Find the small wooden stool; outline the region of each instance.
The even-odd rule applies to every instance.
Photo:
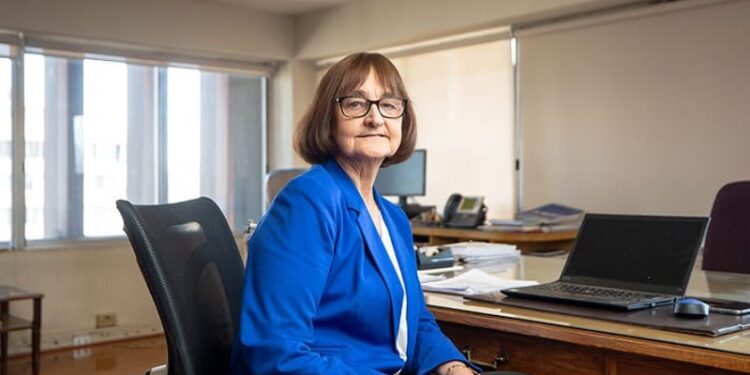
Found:
[[[0,285],[0,374],[5,375],[7,371],[8,357],[8,332],[26,329],[31,329],[32,335],[32,374],[39,375],[41,315],[41,300],[44,294],[31,292],[10,286]],[[11,301],[24,300],[33,299],[33,316],[31,321],[14,316],[9,314],[9,305]]]

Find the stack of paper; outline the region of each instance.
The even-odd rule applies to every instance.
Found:
[[[455,259],[471,267],[479,267],[484,268],[492,266],[493,270],[500,271],[497,266],[512,266],[520,261],[520,251],[517,250],[515,245],[478,242],[463,242],[454,244],[442,245],[450,248],[453,253]]]
[[[538,223],[529,223],[518,220],[488,219],[489,225],[483,225],[478,227],[478,230],[507,232],[537,232],[543,230],[543,226]]]
[[[426,282],[422,284],[422,290],[467,296],[484,293],[493,292],[497,292],[503,289],[537,284],[537,281],[521,280],[508,280],[496,277],[478,269],[472,269],[458,276],[438,281]]]

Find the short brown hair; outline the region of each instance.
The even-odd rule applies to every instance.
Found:
[[[384,56],[376,53],[356,53],[346,57],[331,67],[326,73],[317,87],[311,104],[297,126],[294,137],[294,148],[304,160],[312,164],[319,164],[335,156],[338,151],[335,136],[336,127],[335,98],[349,94],[362,84],[367,78],[372,69],[380,82],[389,93],[407,100],[406,107],[402,120],[402,138],[398,150],[391,156],[385,159],[382,166],[386,166],[402,162],[410,157],[415,147],[416,139],[416,120],[412,104],[408,97],[402,78],[393,63]]]

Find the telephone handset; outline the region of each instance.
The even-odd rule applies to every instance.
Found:
[[[484,223],[486,216],[487,207],[483,203],[484,196],[463,196],[457,193],[453,193],[448,199],[445,205],[443,213],[442,224],[449,227],[474,228]]]
[[[461,194],[453,193],[449,197],[444,207],[442,218],[442,224],[445,225],[450,221],[452,216],[458,208],[458,206],[462,198]]]

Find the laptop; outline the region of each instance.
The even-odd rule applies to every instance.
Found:
[[[679,298],[684,296],[698,251],[709,219],[702,217],[687,217],[586,214],[572,249],[558,281],[551,283],[505,289],[500,292],[508,296],[569,302],[625,310],[632,310],[674,303]]]

